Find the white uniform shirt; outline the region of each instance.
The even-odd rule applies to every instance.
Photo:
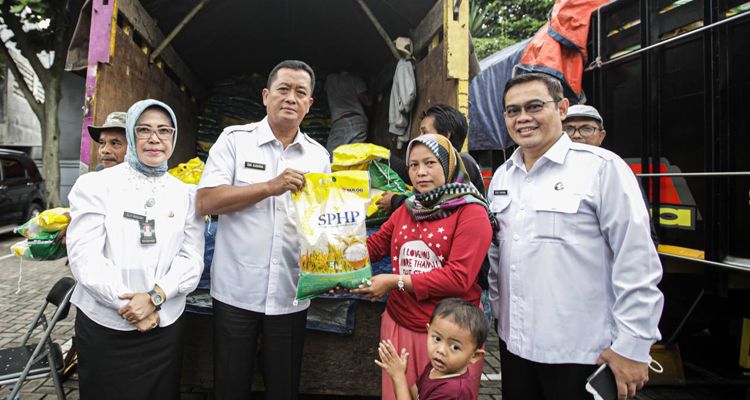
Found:
[[[81,311],[98,324],[116,330],[135,330],[133,326],[119,316],[116,311],[129,302],[117,296],[126,293],[146,293],[158,285],[167,294],[159,312],[160,326],[168,326],[177,320],[184,310],[186,295],[196,289],[203,267],[204,239],[204,221],[195,211],[195,186],[185,184],[167,173],[160,177],[148,178],[132,169],[126,162],[114,167],[80,176],[69,194],[71,209],[71,222],[67,231],[68,258],[72,273],[78,282],[71,300]],[[141,215],[154,220],[155,244],[142,244],[139,221],[123,217],[125,212]],[[154,199],[152,207],[145,206],[149,199]]]
[[[247,310],[272,315],[281,315],[305,310],[310,302],[300,302],[296,307],[293,303],[299,277],[299,244],[290,193],[286,192],[282,195],[268,198],[238,211],[220,215],[211,270],[211,296],[223,303]],[[206,188],[228,185],[240,186],[268,181],[288,168],[306,172],[330,172],[329,156],[325,148],[299,131],[290,145],[284,150],[282,143],[276,139],[266,119],[257,123],[227,127],[212,147],[198,188]]]
[[[649,234],[649,217],[636,179],[624,161],[612,152],[596,147],[571,142],[567,135],[563,135],[536,163],[528,174],[519,149],[495,173],[488,192],[491,210],[502,224],[490,252],[490,297],[494,317],[498,319],[498,334],[512,353],[534,362],[594,364],[602,351],[611,346],[613,351],[632,360],[649,362],[649,346],[661,337],[657,326],[663,306],[663,296],[656,286],[662,275],[661,264]]]

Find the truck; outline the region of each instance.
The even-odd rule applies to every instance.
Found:
[[[750,368],[750,250],[747,240],[747,228],[750,223],[750,160],[745,153],[750,117],[745,110],[750,102],[744,97],[750,83],[747,66],[750,60],[750,3],[742,0],[643,1],[639,0],[618,0],[600,7],[592,16],[590,38],[591,63],[584,74],[584,86],[589,102],[601,111],[608,134],[604,145],[623,157],[637,174],[648,193],[652,217],[657,227],[665,275],[660,286],[665,295],[665,307],[660,325],[663,336],[662,347],[689,367],[688,375],[709,371],[731,381],[749,384],[743,377]],[[672,375],[679,383],[684,377],[679,364],[674,361]]]
[[[375,101],[370,113],[369,141],[399,152],[388,129],[388,108],[392,79],[399,56],[392,41],[398,37],[411,38],[417,97],[411,113],[410,135],[417,135],[419,114],[433,103],[445,103],[467,112],[470,65],[478,65],[471,51],[468,29],[469,1],[453,0],[360,0],[343,2],[331,0],[243,1],[171,1],[167,7],[161,0],[93,0],[82,8],[67,60],[67,68],[86,75],[80,155],[81,173],[89,171],[99,162],[85,127],[102,123],[109,112],[127,110],[135,101],[146,98],[158,99],[170,105],[176,113],[180,134],[169,167],[206,151],[200,118],[212,97],[212,87],[231,76],[256,73],[265,78],[273,65],[284,59],[300,59],[312,65],[318,75],[346,70],[363,76]],[[314,394],[376,396],[380,394],[380,372],[373,362],[361,362],[376,358],[382,303],[359,302],[356,311],[356,326],[351,336],[310,331],[306,339],[301,392]],[[190,314],[187,319],[184,382],[195,386],[212,387],[212,345],[210,316]],[[255,92],[247,102],[260,102],[260,92]]]

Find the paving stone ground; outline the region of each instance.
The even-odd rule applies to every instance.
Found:
[[[63,260],[47,262],[24,262],[19,291],[19,261],[16,257],[4,258],[2,254],[8,254],[8,248],[18,238],[7,236],[0,236],[0,348],[17,345],[49,289],[59,278],[70,275],[69,269],[65,266]],[[684,387],[652,387],[645,390],[637,397],[642,400],[709,400],[744,399],[745,387],[726,385],[718,385],[714,384],[695,384]],[[486,344],[487,354],[484,367],[484,376],[480,387],[479,400],[501,400],[500,362],[497,338],[493,333]],[[21,400],[49,400],[57,398],[51,379],[38,379],[23,386]],[[68,318],[58,324],[53,333],[53,338],[60,343],[67,341],[72,335],[75,310],[73,307]],[[183,387],[182,400],[211,400],[213,396],[205,389],[189,387]],[[74,375],[64,383],[66,395],[69,400],[79,399],[77,377]],[[304,396],[302,400],[331,400],[331,396]],[[8,393],[6,386],[0,390],[0,399],[5,399]],[[335,397],[339,400],[366,400],[361,398],[347,397]]]
[[[16,257],[0,259],[0,348],[18,345],[29,324],[41,305],[42,300],[54,283],[63,276],[70,276],[70,271],[64,264],[64,260],[45,262],[34,262],[24,261],[22,267],[22,280],[18,291],[19,261]],[[480,390],[479,400],[500,400],[500,369],[498,343],[495,335],[488,339],[486,347],[487,353],[484,369],[484,374]],[[54,387],[51,379],[39,379],[27,383],[22,389],[21,400],[48,400],[56,398]],[[60,343],[66,342],[74,333],[73,323],[75,316],[75,307],[72,307],[68,318],[57,325],[53,333],[53,338]],[[203,400],[213,398],[210,394],[197,388],[183,387],[182,400]],[[79,399],[77,377],[74,373],[64,384],[67,400],[75,400]],[[7,253],[8,244],[18,240],[12,237],[0,236],[0,257]],[[7,387],[0,389],[0,399],[4,399],[9,393]]]

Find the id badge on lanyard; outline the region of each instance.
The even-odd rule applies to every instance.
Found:
[[[140,237],[140,244],[156,244],[155,225],[155,220],[151,219],[144,221],[139,221]]]
[[[123,217],[126,219],[134,220],[138,222],[138,226],[140,237],[140,244],[156,244],[155,219],[149,219],[144,215],[134,213],[125,211]],[[149,207],[149,202],[146,203],[148,209],[148,205]]]

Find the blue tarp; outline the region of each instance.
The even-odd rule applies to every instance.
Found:
[[[481,72],[471,81],[469,95],[470,104],[469,109],[471,122],[469,128],[469,150],[502,150],[513,145],[504,122],[502,98],[505,84],[512,77],[514,68],[521,58],[530,39],[527,39],[504,49],[480,61]]]

